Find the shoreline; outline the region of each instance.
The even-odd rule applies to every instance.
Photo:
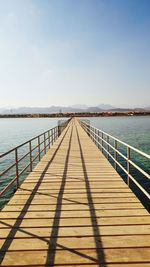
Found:
[[[31,114],[0,114],[0,118],[53,118],[76,117],[106,117],[123,116],[150,116],[150,111],[140,112],[136,112],[130,111],[132,112],[90,112],[90,113],[85,112],[73,113],[47,113],[43,114],[39,113]]]

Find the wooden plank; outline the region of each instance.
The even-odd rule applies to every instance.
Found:
[[[120,197],[114,197],[113,199],[109,197],[103,198],[94,198],[94,202],[95,204],[106,203],[110,204],[113,203],[115,204],[120,203],[139,203],[139,202],[136,197],[133,196],[133,197],[124,198]],[[57,202],[57,199],[52,198],[48,200],[46,199],[33,199],[32,204],[33,205],[42,205],[46,204],[48,205],[52,205]],[[26,197],[25,199],[21,198],[21,199],[16,198],[12,198],[12,199],[7,205],[7,207],[12,206],[16,205],[14,206],[25,204],[26,202]],[[62,200],[62,204],[71,204],[73,203],[73,199],[71,198],[69,199],[64,199]],[[78,198],[77,202],[82,204],[86,204],[88,203],[88,199]]]
[[[95,214],[98,217],[114,217],[119,216],[117,217],[132,216],[137,216],[141,215],[142,217],[143,215],[150,216],[146,213],[148,212],[144,209],[134,209],[136,210],[128,209],[120,209],[116,210],[106,210],[96,211]],[[55,212],[51,211],[34,211],[30,212],[22,212],[22,215],[21,212],[1,212],[0,215],[0,219],[9,218],[18,218],[18,217],[23,219],[24,218],[39,218],[37,217],[44,218],[54,218],[55,214]],[[71,210],[73,211],[62,211],[61,213],[61,218],[90,218],[91,216],[91,215],[90,211],[75,211]],[[60,216],[56,216],[56,218],[59,218]]]
[[[144,236],[144,237],[140,235],[138,236],[129,235],[127,236],[102,236],[101,239],[102,244],[101,248],[134,248],[132,247],[137,248],[145,247],[149,246],[149,243],[150,235]],[[27,238],[29,239],[21,238],[20,239],[14,238],[14,239],[9,248],[8,251],[24,251],[29,250],[31,249],[35,251],[38,250],[47,250],[49,246],[49,238],[47,237],[43,237],[42,239],[38,238],[34,237],[36,238]],[[78,237],[58,237],[57,242],[59,244],[56,249],[61,249],[64,247],[72,249],[94,249],[95,247],[95,242],[94,237],[83,236],[81,237],[80,238],[80,243]],[[4,242],[4,239],[0,239],[0,245],[2,246]],[[54,243],[55,242],[55,238],[53,238]],[[121,238],[121,243],[120,241]]]
[[[150,266],[150,217],[148,213],[136,197],[112,167],[105,157],[103,156],[81,127],[76,119],[73,119],[58,140],[23,183],[9,202],[0,213],[0,245],[1,249],[0,258],[0,265],[3,266],[50,266],[88,266],[119,267],[124,266],[139,267],[141,266],[146,267]]]
[[[150,225],[150,216],[136,216],[137,217],[133,216],[129,217],[112,217],[102,218],[97,217],[97,225],[99,226],[108,225],[106,226],[112,225],[110,226],[121,225],[146,225],[146,224]],[[19,219],[16,220],[19,222],[20,222],[20,226],[23,227],[48,227],[52,227],[53,223],[53,218],[46,218],[46,219],[41,217],[37,218],[29,219],[25,217],[23,220]],[[91,218],[65,218],[61,218],[60,223],[59,221],[59,226],[82,226],[91,225]],[[9,219],[1,219],[0,222],[0,229],[14,226],[16,219],[11,219],[7,218]]]
[[[37,205],[33,205],[33,202],[31,206],[30,204],[29,208],[28,205],[24,206],[20,205],[16,206],[7,206],[5,209],[5,211],[18,211],[25,210],[32,211],[36,210],[43,211],[41,210],[50,211],[55,211],[56,207],[56,203],[55,205],[51,204],[47,205],[43,204],[44,205],[39,204],[37,207]],[[75,203],[71,202],[71,203],[62,204],[61,209],[62,210],[71,210],[69,209],[78,210],[89,210],[89,206],[87,204],[83,204],[79,202]],[[104,209],[117,209],[124,208],[125,204],[123,203],[107,203],[105,204],[94,204],[94,208],[95,210]],[[126,208],[132,209],[140,207],[139,203],[126,203]],[[141,203],[141,208],[143,209],[143,207]],[[80,203],[80,208],[79,206]]]
[[[145,248],[143,251],[143,248],[130,248],[126,249],[122,248],[114,249],[98,249],[97,251],[93,249],[81,249],[83,250],[77,249],[67,250],[67,247],[66,250],[62,250],[48,251],[47,250],[43,251],[25,251],[7,252],[1,266],[12,265],[17,261],[18,265],[25,265],[45,264],[45,262],[50,265],[54,266],[59,264],[60,265],[69,264],[73,265],[74,264],[81,264],[104,263],[106,260],[110,263],[116,263],[116,261],[121,264],[122,263],[136,263],[141,262],[145,263],[150,262],[150,248]],[[97,254],[99,254],[99,261],[97,258]]]

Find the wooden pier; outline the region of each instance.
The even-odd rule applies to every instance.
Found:
[[[76,119],[72,119],[68,125],[52,147],[42,159],[22,184],[8,203],[0,212],[0,266],[34,266],[38,267],[47,266],[67,266],[71,267],[75,266],[114,267],[150,267],[150,217],[148,212],[103,155],[98,149],[80,125]]]

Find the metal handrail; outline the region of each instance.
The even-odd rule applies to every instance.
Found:
[[[5,179],[2,178],[9,172],[14,170],[15,173],[13,179],[12,177],[11,182],[9,178],[7,183],[4,187],[0,192],[0,197],[1,197],[16,183],[15,191],[20,185],[21,181],[21,177],[29,167],[29,169],[30,173],[31,172],[33,168],[33,164],[36,160],[40,161],[42,157],[53,144],[68,124],[70,120],[67,120],[67,121],[59,126],[59,125],[50,129],[35,137],[19,145],[0,155],[0,160],[4,162],[5,162],[6,156],[10,156],[15,158],[15,162],[11,163],[11,165],[2,171],[1,170],[0,177],[0,181],[2,186],[2,180],[4,183]],[[28,156],[29,158],[27,161],[25,167],[24,165],[20,171],[19,164],[23,162],[23,160],[27,158]],[[25,154],[21,153],[21,157],[19,159],[19,149],[24,148],[28,145],[28,148],[25,149]],[[37,154],[36,152],[37,149]]]
[[[130,185],[130,180],[143,192],[146,197],[150,200],[150,195],[141,185],[133,176],[131,173],[131,166],[132,166],[141,173],[145,177],[149,179],[150,179],[150,174],[148,173],[139,166],[134,162],[131,159],[131,151],[133,151],[137,153],[141,156],[142,156],[148,160],[150,159],[150,155],[146,154],[146,153],[141,151],[111,135],[94,127],[89,124],[85,122],[80,120],[80,123],[83,128],[103,153],[105,156],[104,152],[104,150],[108,159],[111,158],[115,164],[115,168],[117,171],[117,166],[119,166],[124,172],[127,176],[127,183],[129,187]],[[119,155],[125,160],[127,164],[127,168],[124,168],[117,158],[117,155]],[[126,150],[126,155],[119,151],[118,147],[118,143],[124,146]],[[113,151],[113,154],[110,153],[110,147]],[[113,146],[110,142],[110,139],[113,143]],[[103,145],[105,144],[106,146]]]
[[[149,179],[150,179],[150,175],[147,173],[141,168],[131,160],[122,153],[117,149],[114,150],[118,153],[116,154],[118,154],[123,158],[126,160],[128,160],[130,164],[136,168],[144,175]],[[102,140],[110,147],[113,149],[114,149],[114,147],[104,139],[93,131],[91,132],[95,133],[93,134]],[[130,148],[127,144],[126,148],[127,147],[131,149],[133,147],[131,145]],[[117,139],[114,137],[113,139],[114,139],[115,141],[119,139]],[[148,157],[149,160],[149,155],[146,154]],[[135,149],[133,149],[131,150],[135,151]],[[96,138],[94,137],[93,137],[94,139]],[[138,150],[137,148],[137,150],[136,153]],[[140,152],[139,154],[141,154]],[[104,147],[103,148],[104,150]],[[106,151],[107,153],[107,150]]]
[[[13,148],[10,150],[4,153],[0,154],[0,158],[1,158],[9,154],[15,150],[13,149],[17,149],[27,144],[31,141],[33,141],[39,137],[40,137],[49,132],[50,131],[51,131],[59,126],[55,126],[57,127],[54,127],[44,132],[39,135],[36,136],[31,139],[30,139],[27,141],[19,145],[14,148]]]

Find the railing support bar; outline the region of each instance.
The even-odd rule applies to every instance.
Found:
[[[114,140],[114,160],[115,158],[114,167],[116,171],[117,169],[117,163],[116,165],[117,157],[117,151],[116,153],[117,146],[117,142],[118,141]]]
[[[130,156],[131,152],[130,154],[130,149],[131,148],[127,147],[127,173],[128,171],[127,182],[128,186],[130,186],[130,161],[129,163],[130,159]]]
[[[101,140],[102,150],[102,154],[103,152],[103,132],[101,135],[102,139]]]
[[[19,187],[19,175],[18,162],[18,150],[16,147],[15,151],[15,155],[16,169],[16,180],[17,184],[16,185],[18,189]]]
[[[109,161],[109,153],[110,149],[108,144],[107,147],[107,151],[108,149],[107,158]],[[109,136],[107,136],[107,143],[109,143]]]
[[[38,148],[39,160],[40,162],[41,157],[40,153],[41,155],[40,148],[40,135],[38,138]]]
[[[48,131],[48,138],[49,150],[50,148],[50,131]]]
[[[30,160],[30,172],[32,172],[32,145],[30,140],[29,142],[29,146]]]
[[[44,152],[46,155],[46,136],[44,132]]]

